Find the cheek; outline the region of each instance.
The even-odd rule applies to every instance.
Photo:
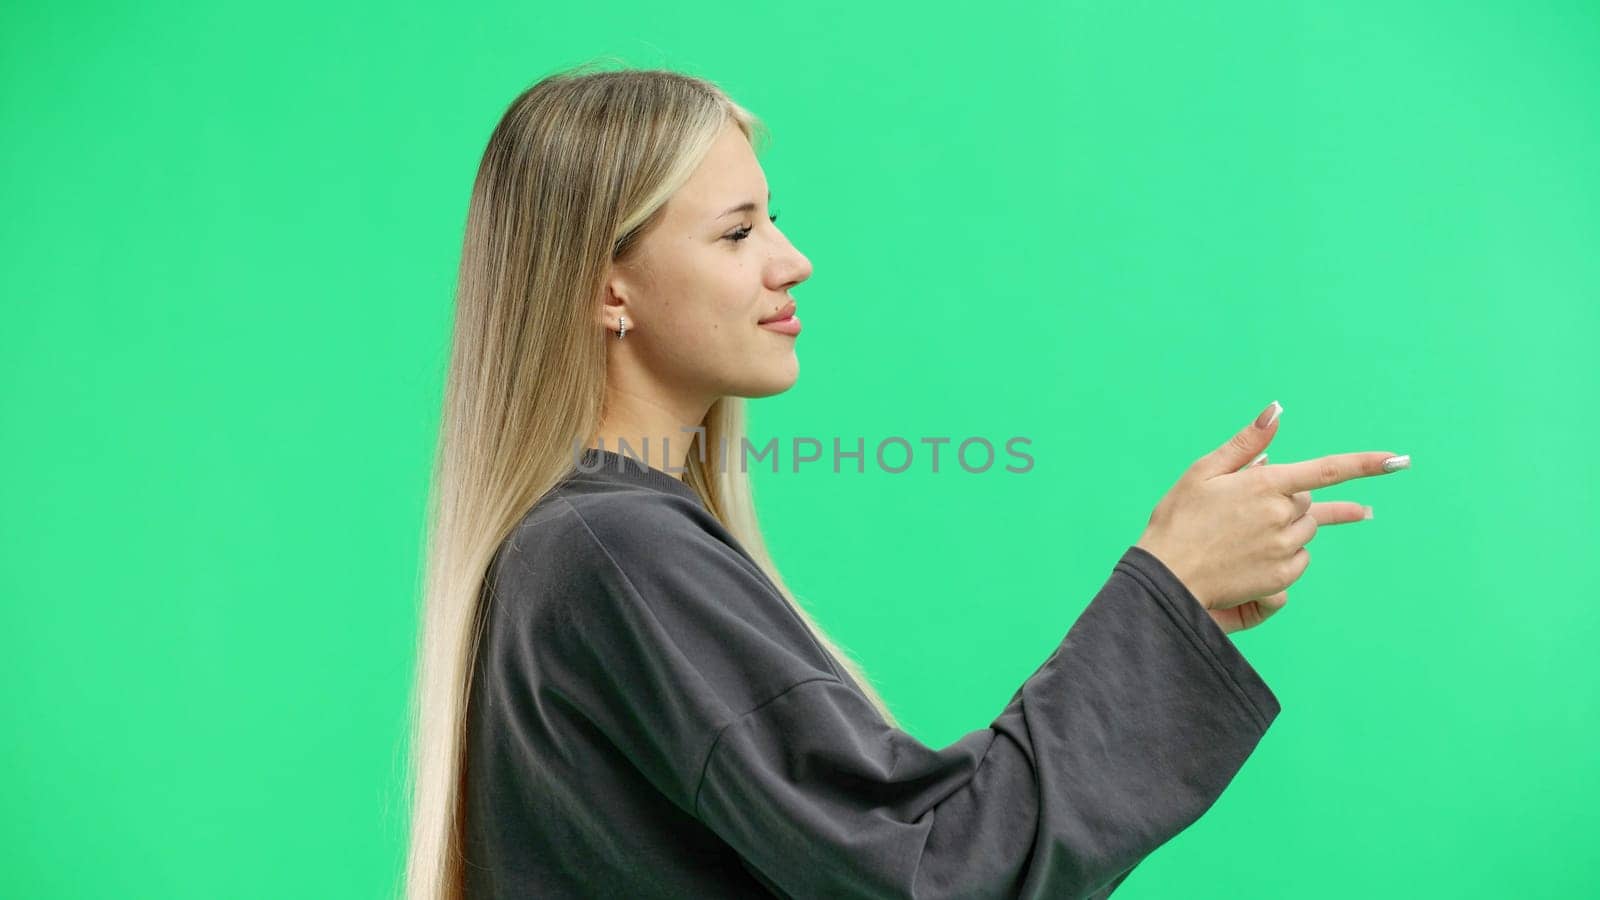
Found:
[[[692,287],[688,287],[664,308],[665,318],[663,335],[678,366],[698,369],[744,355],[748,347],[761,331],[756,322],[760,314],[743,289],[703,280]]]
[[[727,273],[726,277],[702,282],[698,293],[699,305],[698,316],[714,333],[724,338],[734,337],[743,338],[756,328],[756,320],[761,316],[758,307],[759,286],[753,286],[746,272],[735,271]]]
[[[759,299],[761,292],[759,274],[742,263],[713,253],[697,259],[667,294],[670,299],[663,304],[664,326],[672,344],[682,357],[722,357],[739,351],[762,333],[756,322],[760,316]]]

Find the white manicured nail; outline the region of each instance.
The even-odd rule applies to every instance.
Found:
[[[1398,470],[1410,468],[1410,455],[1402,455],[1389,458],[1383,461],[1382,468],[1384,472],[1393,472]]]

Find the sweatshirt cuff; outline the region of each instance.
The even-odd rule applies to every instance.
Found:
[[[1128,549],[1115,567],[1126,572],[1146,587],[1159,601],[1173,624],[1207,660],[1261,730],[1265,731],[1281,710],[1280,703],[1272,691],[1196,597],[1155,555],[1134,544]]]

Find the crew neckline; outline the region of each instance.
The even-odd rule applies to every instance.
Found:
[[[665,471],[656,468],[631,455],[625,455],[609,450],[585,447],[581,457],[581,468],[574,468],[572,478],[626,483],[687,498],[704,508],[704,503],[698,492],[686,482]]]

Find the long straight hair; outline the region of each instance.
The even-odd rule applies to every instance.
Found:
[[[422,600],[406,786],[412,809],[405,885],[409,900],[455,900],[463,895],[462,820],[467,702],[481,630],[480,596],[489,563],[518,520],[571,470],[574,447],[590,445],[600,426],[606,383],[606,333],[596,322],[609,266],[626,259],[660,219],[667,200],[686,182],[729,121],[737,124],[758,151],[768,140],[763,123],[707,80],[668,70],[589,71],[587,64],[542,79],[515,98],[491,134],[472,188],[460,261],[451,349],[428,501]],[[684,480],[761,566],[821,644],[847,670],[888,723],[897,721],[855,661],[826,636],[784,583],[761,536],[747,477],[708,454],[690,453]],[[712,404],[702,424],[704,448],[742,448],[746,430],[744,398],[726,397]]]

